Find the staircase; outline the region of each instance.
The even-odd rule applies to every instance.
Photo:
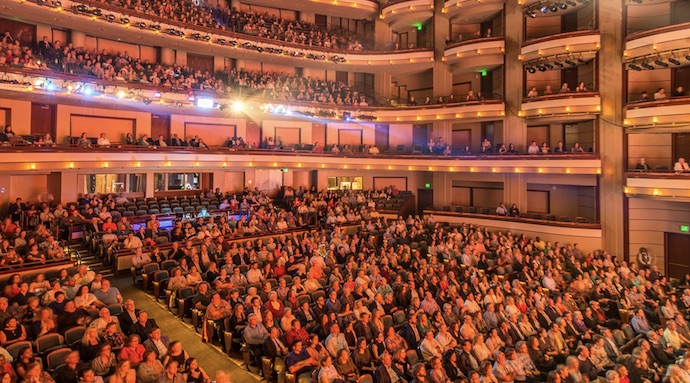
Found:
[[[89,246],[83,242],[74,243],[75,241],[69,245],[69,251],[72,259],[76,261],[78,265],[86,265],[88,268],[96,273],[102,273],[104,278],[115,278],[111,268],[105,267],[100,259],[97,258],[95,254],[90,251]]]

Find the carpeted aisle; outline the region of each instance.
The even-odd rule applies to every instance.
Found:
[[[123,277],[112,280],[112,285],[120,290],[124,299],[133,299],[138,309],[145,310],[150,318],[154,318],[159,326],[163,329],[163,334],[167,336],[172,340],[180,340],[189,355],[196,358],[212,379],[215,371],[223,370],[231,374],[233,383],[255,383],[261,380],[259,376],[249,372],[243,367],[241,359],[232,359],[223,353],[219,347],[202,342],[201,338],[187,322],[182,322],[174,316],[164,307],[162,303],[158,303],[142,291],[139,285],[133,285],[130,277]],[[254,366],[252,371],[257,371]],[[241,358],[238,354],[237,358]]]

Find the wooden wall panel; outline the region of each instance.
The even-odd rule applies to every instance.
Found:
[[[106,132],[112,142],[122,142],[127,133],[131,133],[136,135],[136,124],[134,119],[107,117],[99,117],[80,115],[70,115],[70,136],[80,136],[84,131],[88,137],[99,137],[101,132]]]

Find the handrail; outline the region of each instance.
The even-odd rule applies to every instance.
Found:
[[[530,46],[531,45],[540,43],[550,41],[567,38],[594,35],[599,35],[600,33],[599,29],[584,29],[586,30],[581,30],[561,33],[540,37],[529,39],[522,43],[522,47]]]
[[[439,216],[445,216],[460,217],[484,219],[522,223],[543,225],[575,228],[590,229],[601,229],[601,223],[566,222],[554,220],[538,219],[522,217],[500,216],[492,214],[471,213],[446,211],[433,209],[425,209],[424,214],[430,213]]]
[[[548,95],[543,95],[535,97],[524,97],[522,102],[526,103],[538,101],[545,101],[565,99],[576,98],[599,97],[599,91],[588,91],[586,92],[575,92],[559,93]],[[556,90],[557,93],[560,90]]]
[[[61,153],[88,153],[101,151],[108,152],[153,152],[158,153],[162,151],[179,154],[190,153],[226,154],[231,153],[241,155],[258,155],[273,156],[277,155],[298,156],[352,158],[372,158],[393,159],[397,158],[414,159],[427,159],[431,158],[445,160],[529,160],[563,160],[584,159],[591,160],[600,158],[599,153],[590,153],[574,154],[570,153],[534,155],[526,154],[506,154],[502,155],[494,154],[451,155],[447,156],[432,154],[380,154],[376,155],[357,153],[336,153],[328,152],[316,153],[312,151],[304,150],[278,149],[239,149],[217,146],[204,149],[193,147],[179,147],[175,146],[161,147],[150,147],[131,145],[121,145],[112,143],[110,147],[100,147],[88,148],[65,145],[49,146],[0,146],[0,153],[50,153],[54,152]]]
[[[690,28],[690,22],[683,22],[685,23],[674,24],[666,26],[656,28],[648,30],[640,31],[629,34],[624,38],[626,43],[632,40],[655,35],[663,33],[685,30]]]
[[[490,37],[482,37],[465,40],[449,44],[445,46],[445,50],[451,49],[457,47],[467,45],[484,42],[501,41],[505,40],[505,36],[492,36]]]
[[[656,170],[650,171],[646,171],[635,169],[626,169],[626,176],[633,178],[646,178],[667,179],[690,178],[690,171],[674,171],[670,166],[670,170],[664,171]]]
[[[690,101],[690,96],[674,96],[663,99],[658,100],[642,101],[630,101],[625,105],[626,110],[632,109],[645,108],[657,107],[666,106],[687,105]]]

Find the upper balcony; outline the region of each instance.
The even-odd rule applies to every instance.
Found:
[[[481,1],[473,0],[447,0],[444,4],[443,12],[455,23],[470,24],[480,22],[503,9],[505,1],[503,0],[485,0]]]
[[[101,80],[69,74],[60,74],[38,70],[16,69],[4,66],[4,78],[0,83],[0,89],[15,93],[14,99],[30,99],[39,95],[55,98],[63,98],[64,102],[72,103],[78,100],[135,108],[145,105],[147,109],[157,109],[178,111],[199,109],[242,112],[258,111],[269,114],[278,115],[286,119],[306,119],[343,120],[347,115],[347,120],[384,123],[409,122],[458,121],[487,121],[501,119],[505,114],[505,106],[503,100],[485,100],[401,107],[369,106],[347,106],[324,103],[314,103],[295,101],[280,101],[258,97],[240,97],[232,93],[197,91],[191,94],[185,91],[175,91],[150,85]]]
[[[601,101],[598,92],[570,92],[526,98],[523,99],[519,116],[527,118],[545,118],[554,117],[559,118],[567,116],[569,120],[580,120],[591,119],[601,111]]]
[[[15,17],[31,22],[51,25],[62,28],[66,25],[78,25],[80,30],[88,35],[101,36],[124,41],[151,46],[163,46],[193,53],[226,57],[236,57],[249,60],[280,63],[284,65],[294,65],[298,62],[308,63],[308,67],[321,68],[331,70],[342,70],[343,65],[348,65],[348,71],[370,73],[390,70],[391,64],[404,71],[418,71],[431,68],[433,60],[433,49],[421,49],[386,51],[355,51],[332,49],[287,42],[278,42],[265,38],[188,24],[88,0],[64,0],[59,7],[42,6],[30,1],[17,3],[9,0],[0,0],[0,5]],[[107,17],[111,17],[116,22],[109,22]],[[99,10],[99,17],[94,12],[95,8]],[[120,20],[128,21],[123,24]]]
[[[409,25],[421,22],[430,18],[433,16],[434,6],[434,0],[400,0],[390,2],[383,7],[381,11],[380,18],[386,21],[393,29],[397,29]]]
[[[627,36],[625,42],[625,48],[624,55],[628,61],[637,59],[646,56],[655,55],[663,52],[681,50],[684,52],[683,56],[687,55],[687,48],[690,44],[690,22],[686,22],[680,24],[670,25],[634,33]],[[683,60],[684,56],[679,58]]]
[[[576,57],[583,53],[599,51],[600,45],[600,35],[599,30],[583,30],[579,31],[560,33],[554,35],[532,39],[524,43],[521,49],[520,60],[527,61],[538,59],[547,56],[553,56],[557,55],[565,57],[572,56]]]
[[[498,66],[504,64],[505,41],[505,37],[500,36],[490,37],[472,39],[463,41],[446,46],[444,53],[444,58],[447,63],[452,64],[457,64],[470,70],[473,68],[482,68]]]
[[[625,114],[624,125],[630,128],[644,129],[655,128],[669,128],[686,126],[688,119],[688,108],[690,105],[690,97],[686,96],[674,97],[648,101],[636,102],[632,102],[625,106]]]

